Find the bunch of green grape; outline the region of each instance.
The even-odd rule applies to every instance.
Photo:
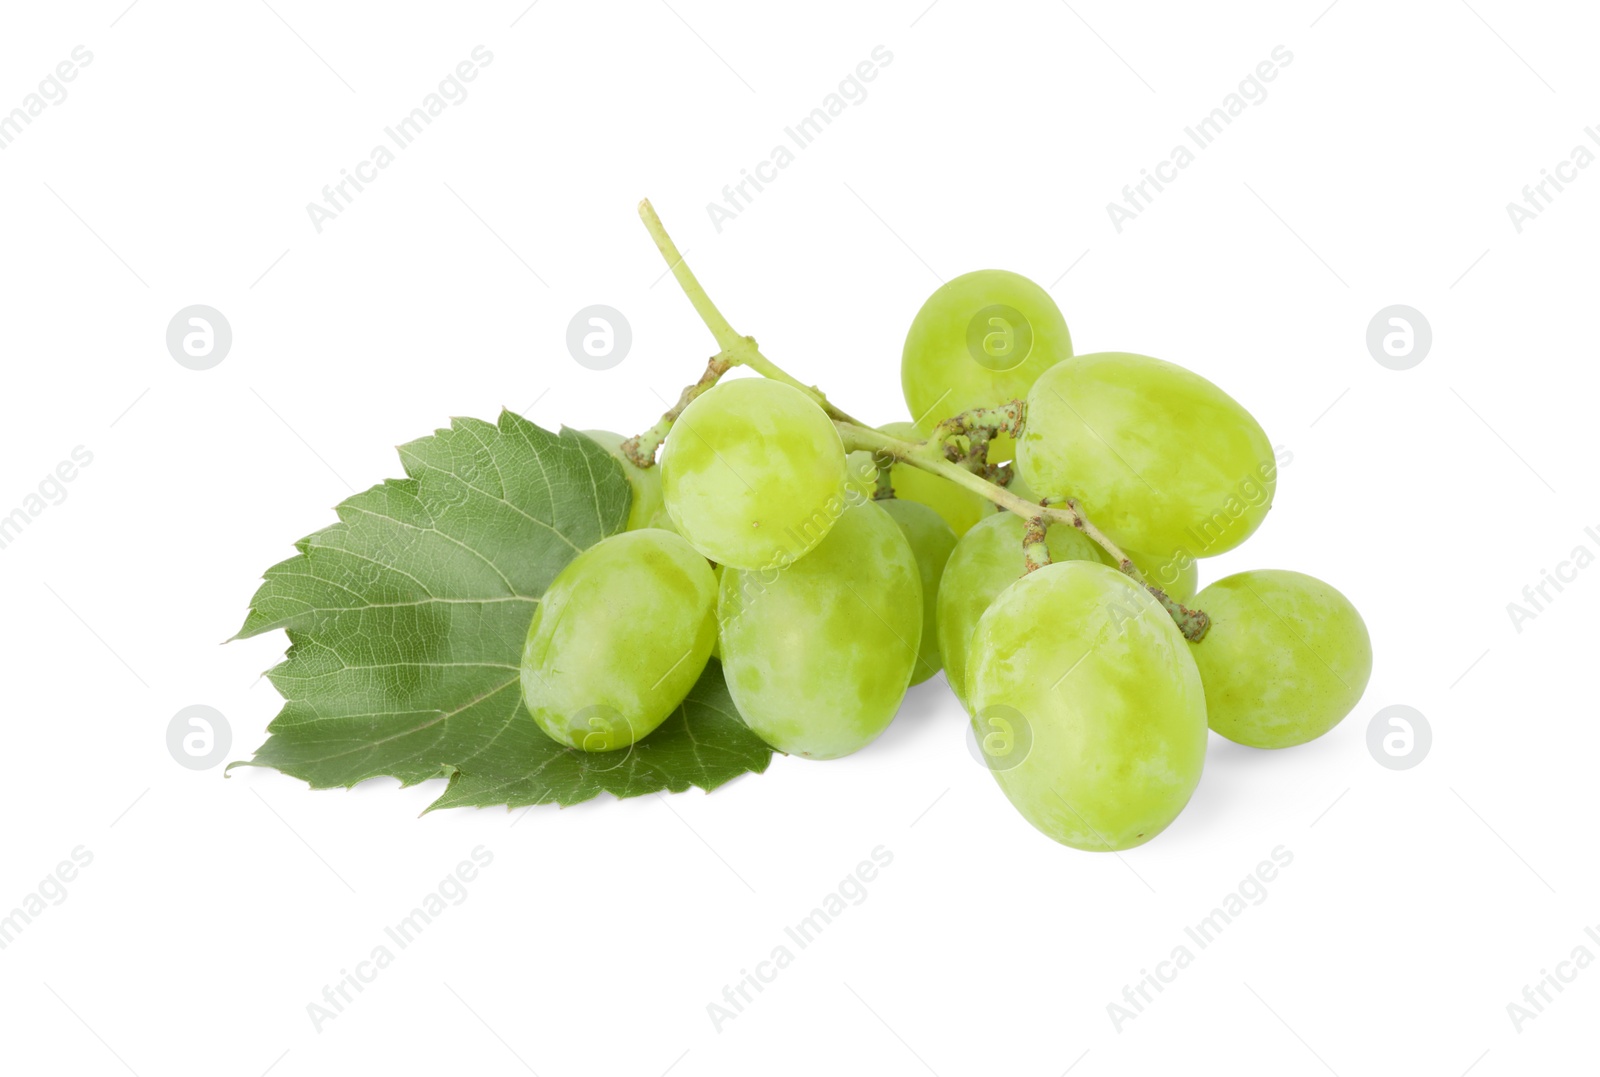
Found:
[[[618,460],[633,494],[626,530],[577,555],[547,588],[530,629],[521,672],[528,713],[545,733],[575,750],[617,751],[650,734],[679,704],[710,662],[717,661],[746,726],[776,750],[810,759],[835,759],[870,745],[893,721],[908,690],[942,672],[964,709],[981,757],[1016,810],[1052,840],[1084,850],[1123,850],[1148,841],[1176,820],[1200,783],[1210,730],[1246,746],[1282,749],[1324,735],[1359,703],[1372,669],[1372,647],[1360,614],[1335,588],[1303,573],[1244,571],[1199,588],[1200,561],[1240,546],[1263,522],[1273,503],[1279,460],[1266,434],[1247,409],[1199,374],[1162,360],[1119,351],[1074,355],[1065,320],[1048,292],[1016,273],[980,270],[946,283],[915,313],[900,360],[908,419],[865,428],[786,376],[734,377],[686,392],[687,406],[669,413],[658,461],[605,430],[589,434]]]

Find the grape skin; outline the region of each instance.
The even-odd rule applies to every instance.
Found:
[[[1022,545],[1025,523],[1018,515],[1002,511],[985,519],[960,539],[946,564],[937,599],[936,621],[941,658],[948,682],[963,706],[967,707],[966,679],[969,644],[974,629],[993,600],[1025,572]],[[1047,532],[1047,544],[1053,563],[1074,560],[1101,561],[1100,548],[1074,528],[1054,525]]]
[[[707,664],[715,636],[716,582],[710,565],[678,535],[657,528],[618,533],[583,551],[558,573],[541,599],[530,627],[520,669],[524,701],[537,726],[559,743],[588,751],[606,751],[628,746],[657,728],[685,697]]]
[[[1369,634],[1359,612],[1339,590],[1311,576],[1284,570],[1251,570],[1211,583],[1196,598],[1196,604],[1212,617],[1211,629],[1192,651],[1205,687],[1211,729],[1235,742],[1257,748],[1281,748],[1301,744],[1321,736],[1338,724],[1359,702],[1370,676],[1373,661]]]
[[[938,422],[973,408],[1001,405],[1025,397],[1036,379],[1049,367],[1072,355],[1072,341],[1064,318],[1049,293],[1024,276],[1001,270],[980,270],[959,276],[934,291],[915,315],[903,346],[901,371],[903,395],[918,428],[925,437]],[[987,307],[1006,305],[1021,316],[1031,334],[1031,346],[1025,355],[982,363],[974,356],[972,338],[973,322]],[[991,444],[989,458],[994,464],[1010,459],[1012,449],[1010,437],[999,437]],[[991,330],[1015,327],[985,326],[978,331],[986,337]],[[1008,360],[1016,364],[999,370]]]
[[[920,684],[935,675],[942,667],[938,637],[936,604],[942,576],[948,559],[957,542],[956,536],[937,512],[922,504],[895,498],[877,502],[894,520],[905,536],[917,561],[922,591],[923,609],[922,633],[917,660],[911,680],[912,685]]]
[[[907,539],[887,512],[870,501],[849,506],[813,552],[782,569],[752,572],[727,567],[723,573],[718,606],[723,667],[734,703],[749,728],[776,750],[813,759],[832,759],[854,752],[874,740],[890,724],[905,694],[917,657],[923,614],[919,569]]]
[[[1026,820],[1057,842],[1084,850],[1123,850],[1148,841],[1176,819],[1197,786],[1204,762],[1207,736],[1205,695],[1189,646],[1166,611],[1142,588],[1109,566],[1082,560],[1052,563],[1009,585],[982,617],[972,638],[968,693],[974,712],[974,730],[1003,791]],[[1006,727],[1019,736],[996,740]]]
[[[1028,487],[1042,494],[1077,498],[1087,515],[1119,545],[1140,550],[1183,551],[1190,559],[1213,556],[1238,546],[1259,526],[1271,506],[1277,468],[1272,445],[1249,412],[1209,381],[1172,363],[1125,352],[1077,356],[1046,371],[1029,392],[1023,437],[1018,444],[1016,462]]]
[[[621,451],[621,445],[625,438],[620,434],[603,430],[586,430],[584,434],[601,445],[619,462],[628,481],[632,495],[629,516],[624,529],[632,531],[648,527],[674,529],[664,503],[659,467],[640,468]]]
[[[921,503],[935,510],[952,529],[957,538],[965,534],[971,527],[994,511],[993,503],[983,496],[909,464],[897,462],[891,466],[891,483],[897,498]],[[870,499],[876,488],[876,466],[872,452],[860,451],[849,454],[850,482]],[[893,422],[878,428],[880,432],[895,438],[914,442],[923,440],[926,435],[909,422]]]
[[[693,401],[676,420],[664,446],[659,465],[666,507],[676,529],[708,559],[748,571],[785,564],[806,554],[822,540],[838,515],[846,487],[845,455],[840,435],[815,401],[788,385],[759,377],[722,382]]]

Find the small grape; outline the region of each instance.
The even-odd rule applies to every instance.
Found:
[[[950,686],[965,707],[968,646],[973,630],[993,599],[1024,574],[1022,543],[1026,523],[1012,512],[998,512],[984,519],[959,540],[945,565],[937,600],[936,622],[942,663]],[[1058,525],[1047,530],[1047,546],[1053,562],[1074,560],[1103,561],[1100,548],[1075,528]]]
[[[1204,684],[1211,729],[1233,741],[1257,748],[1283,748],[1311,741],[1335,727],[1358,703],[1370,678],[1373,658],[1369,635],[1360,614],[1341,592],[1314,577],[1285,570],[1253,570],[1236,574],[1210,584],[1195,597],[1195,604],[1211,616],[1211,630],[1191,649]]]
[[[1018,444],[1016,462],[1027,485],[1042,495],[1075,497],[1089,517],[1118,544],[1140,550],[1182,551],[1191,559],[1216,555],[1238,546],[1260,525],[1272,503],[1277,467],[1272,446],[1250,413],[1211,382],[1175,364],[1128,353],[1097,353],[1059,363],[1039,377],[1029,394],[1023,436]]]
[[[915,315],[903,346],[901,375],[904,397],[918,429],[926,436],[942,420],[977,407],[998,406],[1024,397],[1042,372],[1073,353],[1068,326],[1055,302],[1046,291],[1024,276],[1000,270],[982,270],[961,275],[936,289]],[[1003,435],[990,443],[989,462],[999,463],[1011,458],[1011,439]]]
[[[1187,644],[1169,615],[1149,593],[1118,571],[1100,563],[1076,560],[1052,563],[1009,585],[981,618],[972,639],[967,687],[975,732],[994,777],[1018,811],[1039,830],[1059,843],[1086,850],[1123,850],[1148,841],[1176,819],[1197,786],[1204,762],[1207,737],[1205,692]]]
[[[841,511],[846,485],[845,456],[841,439],[829,418],[811,398],[789,385],[759,377],[720,383],[693,401],[676,420],[667,438],[659,464],[666,507],[677,530],[709,560],[749,571],[782,565],[803,556],[821,541]]]
[[[911,680],[912,685],[919,684],[936,674],[941,667],[936,608],[940,582],[947,561],[957,542],[956,536],[945,522],[934,510],[920,503],[895,498],[877,502],[901,528],[917,560],[922,590],[923,608],[922,634],[917,662]]]
[[[666,510],[662,492],[660,467],[640,468],[621,451],[621,444],[625,439],[622,435],[603,430],[588,430],[582,432],[606,449],[621,465],[633,496],[625,529],[658,528],[673,529],[670,517]]]
[[[589,751],[606,751],[626,747],[655,730],[686,696],[707,663],[715,636],[715,579],[710,565],[679,536],[663,529],[646,529],[615,534],[579,554],[558,573],[543,595],[531,623],[521,663],[522,698],[542,731],[564,745]]]
[[[908,686],[917,657],[924,610],[917,561],[906,538],[889,514],[872,501],[851,504],[812,553],[786,567],[755,572],[726,567],[721,584],[718,607],[724,673],[735,705],[749,728],[776,750],[815,759],[831,759],[854,752],[874,740],[892,721]]]
[[[918,502],[935,510],[951,528],[958,538],[980,520],[993,513],[995,507],[989,500],[946,479],[905,463],[897,462],[891,466],[891,483],[898,499]],[[870,499],[876,488],[876,466],[871,452],[859,451],[849,454],[849,467],[851,482]],[[878,428],[883,433],[902,440],[920,441],[927,437],[910,422],[894,422]]]

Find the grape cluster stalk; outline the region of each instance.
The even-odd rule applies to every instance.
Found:
[[[639,215],[678,284],[720,347],[699,379],[684,389],[678,402],[649,430],[622,443],[622,452],[640,469],[656,465],[656,453],[685,409],[715,385],[733,366],[745,366],[766,377],[807,394],[831,418],[847,452],[868,451],[880,465],[880,492],[889,489],[881,476],[892,460],[923,470],[973,493],[1022,518],[1030,526],[1023,551],[1025,568],[1030,571],[1050,562],[1043,535],[1051,526],[1073,527],[1103,549],[1115,567],[1150,594],[1168,612],[1186,639],[1199,643],[1210,629],[1210,617],[1201,609],[1191,609],[1148,580],[1132,559],[1091,521],[1074,498],[1046,498],[1040,503],[1029,502],[987,476],[1010,477],[987,463],[984,447],[999,433],[1019,439],[1026,426],[1025,402],[1016,399],[1000,406],[974,409],[940,421],[928,438],[912,441],[884,434],[836,407],[818,387],[800,382],[764,355],[753,337],[738,333],[717,307],[683,257],[647,198],[639,203]]]

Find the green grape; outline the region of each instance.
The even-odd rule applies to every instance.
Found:
[[[1125,352],[1082,355],[1053,367],[1038,379],[1028,397],[1024,432],[1017,448],[1017,464],[1028,486],[1043,495],[1076,497],[1088,516],[1117,543],[1141,550],[1183,551],[1191,559],[1219,554],[1240,545],[1261,523],[1272,503],[1277,469],[1273,449],[1261,427],[1245,409],[1209,381],[1174,364]]]
[[[902,388],[907,405],[924,437],[942,420],[977,407],[996,406],[1024,397],[1042,372],[1073,353],[1068,327],[1056,303],[1045,290],[1019,274],[998,270],[982,270],[961,275],[938,288],[919,309],[908,332],[902,354]],[[1011,439],[1002,435],[990,443],[989,461],[997,464],[1011,458]]]
[[[1195,604],[1211,616],[1211,629],[1191,650],[1205,687],[1210,727],[1226,738],[1251,747],[1279,748],[1302,744],[1323,735],[1340,722],[1361,699],[1372,669],[1372,649],[1367,629],[1358,611],[1341,592],[1314,577],[1285,570],[1253,570],[1236,574],[1210,584],[1196,596]]]
[[[935,510],[951,528],[958,538],[980,520],[993,513],[994,504],[981,495],[957,485],[944,478],[908,464],[897,462],[891,466],[891,483],[898,499],[918,502]],[[850,454],[848,468],[852,484],[871,499],[876,488],[876,466],[871,452],[859,451]],[[927,437],[910,422],[894,422],[878,428],[880,432],[902,440],[919,441]]]
[[[521,666],[522,697],[535,722],[547,735],[567,746],[593,752],[624,748],[652,732],[682,701],[706,665],[715,636],[715,623],[708,615],[716,601],[716,582],[710,565],[679,536],[658,528],[615,534],[579,554],[554,578],[542,597],[530,626]]]
[[[1160,588],[1172,598],[1180,602],[1186,602],[1195,595],[1198,585],[1198,563],[1192,558],[1177,552],[1171,557],[1164,558],[1128,550],[1124,551],[1148,582]],[[1103,559],[1109,564],[1111,560],[1108,554]]]
[[[783,565],[804,555],[822,540],[842,509],[847,474],[842,440],[830,419],[810,397],[789,385],[757,377],[718,384],[692,402],[673,424],[659,462],[666,508],[677,530],[708,559],[736,568],[751,570]]]
[[[713,623],[713,642],[711,652],[711,657],[721,660],[720,632],[717,627],[715,603],[713,607],[709,615]],[[722,579],[725,571],[724,566],[714,563],[713,568],[714,576],[719,593]]]
[[[603,430],[590,430],[582,432],[606,449],[621,465],[631,490],[632,500],[626,530],[637,530],[643,528],[673,528],[663,500],[660,467],[640,468],[622,452],[620,446],[625,439],[622,435]]]
[[[1012,512],[998,512],[984,519],[959,540],[946,563],[937,598],[936,624],[942,663],[949,684],[963,705],[967,706],[966,683],[968,647],[974,629],[994,598],[1024,574],[1022,543],[1026,523]],[[1076,529],[1065,526],[1052,526],[1047,532],[1047,546],[1053,563],[1074,560],[1101,561],[1100,548]]]
[[[935,675],[941,667],[936,606],[941,578],[947,561],[957,542],[954,532],[935,511],[920,503],[895,498],[877,502],[898,524],[913,551],[919,569],[923,603],[922,633],[917,661],[911,681],[914,686]]]
[[[992,773],[1013,805],[1036,828],[1058,842],[1085,850],[1123,850],[1149,841],[1177,817],[1197,786],[1205,758],[1207,736],[1205,692],[1187,644],[1169,615],[1147,591],[1110,566],[1081,560],[1049,564],[1012,584],[989,606],[972,637],[967,685],[974,729]]]
[[[724,670],[733,701],[748,727],[776,750],[815,759],[831,759],[854,752],[874,740],[891,722],[907,689],[917,657],[923,616],[918,564],[906,538],[889,514],[873,502],[858,502],[847,509],[813,552],[784,568],[755,572],[726,568],[721,585],[718,609]]]

